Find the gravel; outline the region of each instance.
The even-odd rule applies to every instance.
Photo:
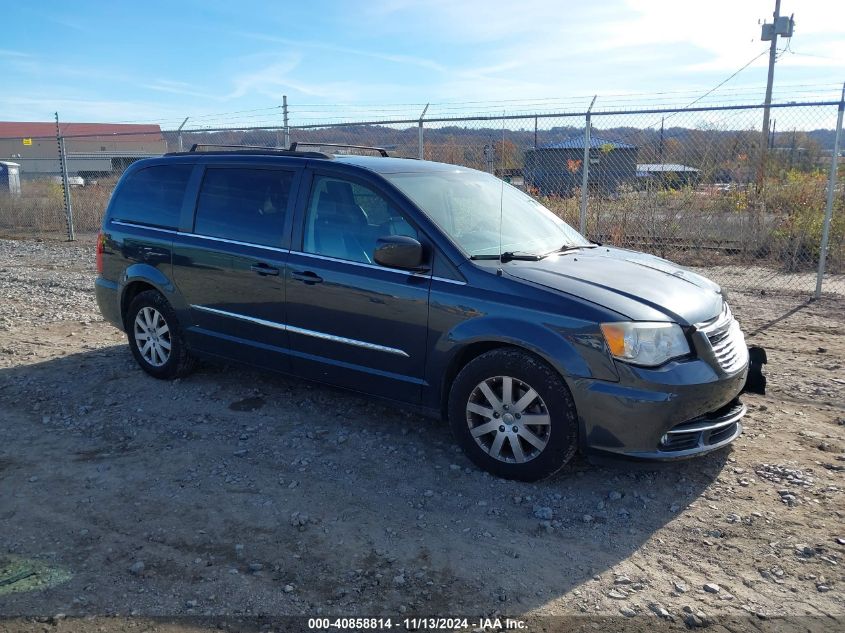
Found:
[[[136,368],[122,334],[101,321],[93,296],[93,244],[0,240],[0,474],[4,485],[0,513],[0,579],[7,561],[36,570],[37,591],[22,582],[0,587],[0,614],[157,616],[186,614],[251,616],[255,615],[490,614],[583,614],[672,618],[698,628],[724,616],[844,615],[840,570],[845,562],[841,528],[845,504],[843,463],[845,392],[831,385],[845,355],[845,304],[824,300],[796,307],[775,298],[733,293],[731,306],[748,332],[767,326],[749,339],[769,349],[769,397],[746,396],[745,432],[732,449],[687,462],[658,465],[592,465],[578,457],[554,479],[533,484],[499,480],[474,469],[456,451],[447,425],[413,411],[321,386],[232,366],[202,364],[194,374],[176,383],[155,381]],[[707,591],[720,578],[731,590]]]

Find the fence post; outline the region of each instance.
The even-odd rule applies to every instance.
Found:
[[[290,145],[290,134],[288,112],[287,96],[283,94],[283,115],[284,137],[284,147],[289,149]]]
[[[185,117],[182,123],[177,130],[178,136],[179,151],[182,152],[183,150],[183,144],[182,129],[189,119],[189,117]]]
[[[843,113],[845,113],[845,84],[843,84],[842,96],[839,103],[836,129],[830,171],[824,220],[820,249],[820,256],[814,298],[818,300],[821,296],[823,279],[825,269],[833,207],[834,197],[837,180],[838,163],[840,143],[843,121]]]
[[[580,233],[586,237],[587,223],[588,184],[590,157],[591,112],[596,99],[595,95],[586,113],[585,129],[584,152],[582,167],[582,180],[581,193],[580,216]]]
[[[424,126],[423,119],[430,104],[427,103],[419,118],[418,125],[418,156],[419,160],[424,160]]]
[[[418,157],[420,160],[424,160],[424,126],[423,121],[421,118],[418,123]]]
[[[65,139],[60,133],[58,113],[56,111],[55,115],[57,139],[58,149],[63,188],[64,207],[66,219],[66,224],[68,241],[75,241],[75,234],[73,222],[72,200],[68,177],[65,143]]]

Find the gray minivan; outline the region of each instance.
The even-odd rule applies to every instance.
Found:
[[[378,156],[338,155],[290,150],[209,148],[134,162],[119,181],[106,211],[97,249],[96,297],[105,319],[126,332],[135,360],[151,376],[167,379],[186,375],[196,357],[238,363],[335,385],[429,410],[447,419],[460,446],[475,464],[506,479],[535,480],[557,472],[576,452],[661,460],[691,457],[724,447],[739,436],[746,408],[739,400],[751,370],[754,390],[762,387],[763,350],[750,352],[718,284],[657,257],[592,243],[532,198],[491,175],[455,165]]]

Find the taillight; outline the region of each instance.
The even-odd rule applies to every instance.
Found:
[[[96,249],[96,268],[98,273],[101,274],[103,273],[103,255],[104,249],[105,237],[102,231],[100,231],[97,238]]]

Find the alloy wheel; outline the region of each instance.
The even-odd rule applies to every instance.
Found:
[[[146,362],[155,367],[160,367],[166,364],[170,356],[172,344],[169,327],[161,313],[154,308],[147,306],[138,311],[134,323],[134,339],[140,353]]]
[[[551,430],[551,421],[547,407],[537,391],[525,382],[511,376],[497,376],[483,380],[471,392],[466,407],[466,419],[471,435],[479,446],[494,459],[509,463],[523,463],[538,457],[548,444]]]

